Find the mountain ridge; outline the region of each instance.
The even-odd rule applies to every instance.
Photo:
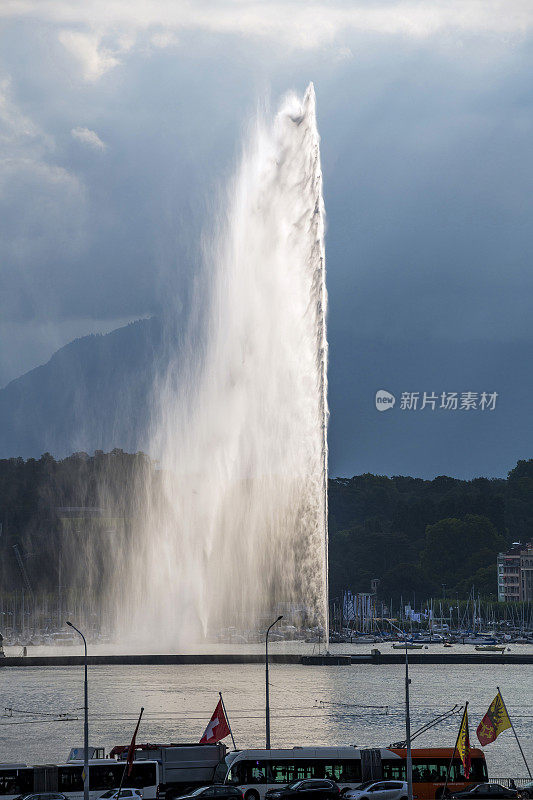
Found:
[[[90,334],[73,340],[54,353],[46,363],[38,366],[9,382],[0,392],[0,457],[20,456],[27,457],[46,451],[58,456],[66,455],[74,449],[91,450],[113,447],[117,439],[126,447],[137,448],[143,443],[149,415],[149,400],[156,371],[161,365],[162,324],[155,316],[130,323],[106,334]]]
[[[380,475],[418,474],[426,478],[449,474],[465,479],[481,475],[501,478],[521,459],[529,457],[533,444],[531,420],[533,405],[533,376],[521,366],[532,362],[533,346],[527,341],[494,344],[482,341],[454,343],[433,340],[380,342],[347,336],[341,342],[333,324],[330,329],[330,359],[328,369],[328,393],[331,412],[328,432],[330,475],[347,476],[369,472]],[[64,345],[45,363],[9,382],[0,392],[0,458],[37,457],[48,451],[58,459],[76,451],[113,450],[148,451],[154,380],[165,371],[169,356],[180,358],[180,343],[187,328],[185,319],[151,317],[132,322],[105,334],[88,334]],[[401,410],[402,391],[427,391],[498,391],[498,400],[494,411]],[[385,388],[398,398],[395,407],[383,414],[375,409],[375,391]],[[190,340],[184,354],[192,352]]]

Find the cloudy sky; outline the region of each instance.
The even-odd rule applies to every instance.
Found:
[[[0,6],[0,386],[47,359],[59,346],[84,333],[111,330],[131,320],[159,312],[170,287],[183,292],[194,270],[200,239],[218,190],[233,168],[247,124],[257,106],[313,81],[316,89],[328,223],[329,336],[331,349],[332,471],[338,475],[367,471],[416,474],[503,475],[518,458],[531,457],[531,356],[533,120],[533,5],[530,0],[386,0],[249,2],[245,0],[3,0]],[[498,391],[495,412],[409,413],[399,407],[401,391]],[[374,394],[380,387],[395,393],[399,402],[386,415],[375,411]]]

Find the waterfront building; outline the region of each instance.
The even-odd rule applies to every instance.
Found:
[[[533,545],[530,541],[527,545],[516,541],[507,552],[499,553],[497,559],[498,589],[498,601],[503,602],[527,602],[533,600]]]
[[[533,545],[531,542],[526,545],[520,556],[520,582],[521,600],[528,602],[533,600]]]

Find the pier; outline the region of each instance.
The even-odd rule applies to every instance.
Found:
[[[121,665],[229,665],[264,664],[264,654],[231,653],[227,654],[166,654],[88,655],[88,665],[102,665],[106,666]],[[270,663],[275,664],[317,666],[336,666],[401,664],[405,663],[405,654],[401,651],[384,653],[377,650],[370,654],[318,654],[314,655],[292,654],[269,654]],[[431,665],[440,664],[449,665],[464,664],[469,665],[490,664],[533,665],[533,654],[495,653],[417,653],[409,652],[409,663],[415,665]],[[79,666],[84,664],[83,655],[64,655],[47,656],[7,656],[0,659],[0,667],[30,667]]]

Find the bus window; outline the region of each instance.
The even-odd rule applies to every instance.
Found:
[[[485,760],[481,758],[472,758],[471,763],[471,768],[470,772],[469,781],[476,782],[476,783],[488,781],[488,774]]]
[[[144,763],[140,761],[133,763],[133,769],[131,775],[126,776],[128,786],[135,788],[143,788],[157,785],[156,764],[152,763]]]
[[[230,772],[228,771],[228,767],[225,761],[221,761],[217,766],[214,773],[214,777],[213,782],[216,784],[223,784],[227,778],[227,782],[231,783]]]
[[[269,774],[268,781],[273,783],[288,784],[294,780],[294,765],[287,762],[281,762],[277,763],[273,763],[269,765]]]
[[[399,780],[406,781],[406,762],[399,759],[397,760],[382,760],[382,776],[384,780]],[[413,771],[413,782],[414,780],[414,768]]]
[[[0,795],[18,795],[32,792],[34,787],[33,778],[33,768],[26,769],[0,769]]]
[[[267,779],[269,783],[287,784],[297,780],[302,780],[314,777],[313,770],[314,765],[301,761],[294,762],[286,761],[273,762],[268,765]]]
[[[58,769],[58,790],[63,793],[70,792],[83,792],[82,766],[75,765],[59,766]],[[89,780],[91,780],[91,768],[89,771]]]
[[[246,772],[247,762],[239,761],[241,762],[234,763],[229,770],[226,777],[226,782],[230,784],[237,785],[241,785],[246,783]]]
[[[316,777],[323,777],[323,769],[320,764],[320,762],[310,763],[299,761],[289,767],[293,771],[292,773],[293,777],[289,779],[290,781],[310,779]]]
[[[345,773],[344,764],[339,762],[334,763],[326,762],[321,765],[321,774],[314,776],[337,781],[341,781],[342,777]]]
[[[316,760],[311,766],[311,772],[306,774],[303,778],[313,778],[317,779],[329,777],[328,771],[331,770],[332,766],[324,761],[320,760]]]
[[[348,760],[340,763],[340,775],[336,780],[340,782],[352,782],[361,781],[361,764],[360,760]]]
[[[432,783],[444,783],[446,779],[446,774],[447,768],[444,763],[427,762],[421,763],[417,762],[417,766],[413,766],[413,782]]]
[[[244,761],[244,760],[233,764],[228,775],[227,782],[236,785],[255,784],[261,784],[266,782],[266,766],[263,762],[255,761]]]
[[[325,763],[324,768],[324,773],[323,777],[331,780],[338,781],[342,772],[342,766],[339,764],[330,763],[332,764]]]
[[[449,782],[455,782],[459,783],[472,782],[478,783],[487,780],[486,765],[483,759],[472,759],[471,768],[468,780],[465,778],[464,771],[464,766],[460,760],[454,760],[454,761],[450,770]],[[445,775],[449,765],[446,765],[444,771]]]
[[[266,766],[261,762],[257,761],[252,763],[251,768],[251,783],[260,784],[266,783]]]
[[[465,783],[464,768],[461,760],[455,759],[451,765],[449,759],[413,759],[413,783],[445,783],[448,772],[448,783]],[[398,768],[398,762],[383,761],[383,779],[406,779],[406,768],[404,760]],[[484,759],[474,758],[472,761],[470,774],[468,782],[480,782],[487,780],[486,765]]]
[[[361,776],[360,761],[354,761],[332,762],[319,760],[310,762],[298,761],[293,762],[283,761],[270,763],[267,775],[267,783],[287,784],[294,781],[324,778],[342,782],[351,781],[359,781]]]
[[[91,765],[89,769],[89,774],[90,790],[103,790],[115,788],[120,782],[121,774],[125,768],[119,765],[119,769],[114,765]],[[131,785],[129,778],[126,785]]]
[[[361,765],[358,759],[335,762],[323,760],[304,761],[296,760],[284,760],[268,762],[240,761],[232,765],[225,782],[235,785],[244,785],[262,782],[280,784],[287,784],[293,781],[326,778],[341,782],[359,782],[361,778]]]

